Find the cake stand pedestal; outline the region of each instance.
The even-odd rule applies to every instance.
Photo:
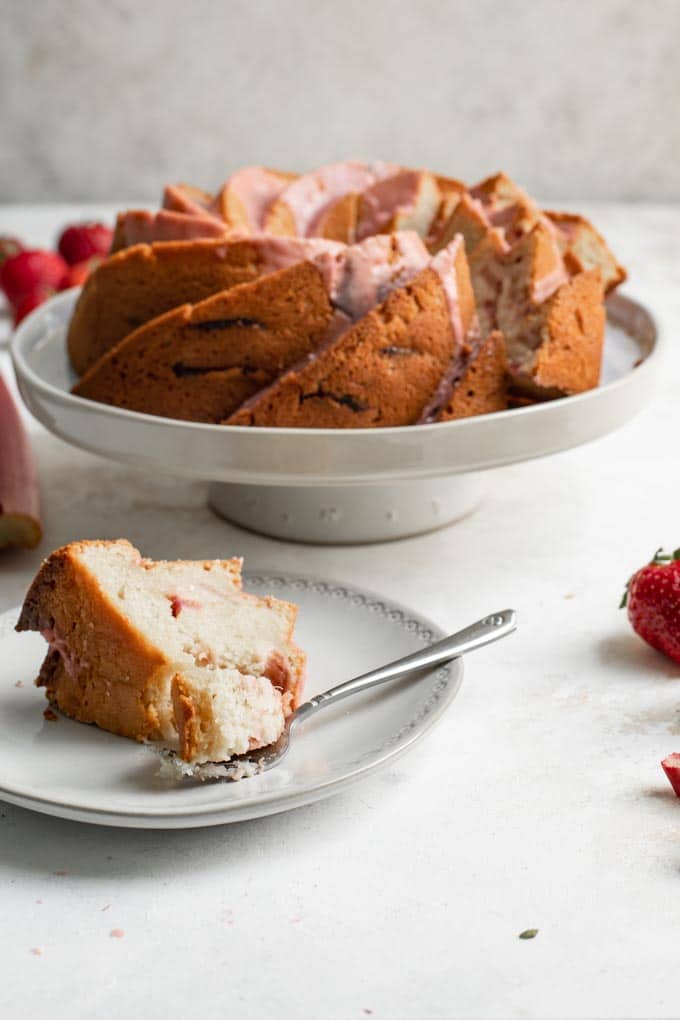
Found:
[[[473,511],[479,504],[485,487],[484,472],[458,474],[443,478],[395,481],[389,484],[303,486],[275,486],[223,483],[212,483],[208,502],[217,514],[238,525],[269,536],[285,540],[321,544],[354,544],[398,539],[443,527]]]

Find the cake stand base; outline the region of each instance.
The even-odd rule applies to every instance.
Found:
[[[443,478],[398,481],[387,484],[330,486],[265,486],[225,483],[212,483],[208,502],[218,515],[245,528],[273,537],[290,541],[320,544],[349,544],[387,541],[424,533],[450,524],[471,512],[479,503],[484,489],[483,472],[459,474]]]

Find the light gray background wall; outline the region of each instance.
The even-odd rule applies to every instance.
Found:
[[[235,167],[253,162],[295,170],[350,156],[392,159],[408,165],[425,165],[471,180],[502,167],[540,196],[680,199],[680,0],[313,0],[0,0],[0,200],[155,198],[166,177],[214,187]]]

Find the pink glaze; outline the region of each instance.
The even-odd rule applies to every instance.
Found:
[[[461,344],[465,338],[461,314],[455,267],[456,257],[463,243],[462,235],[456,235],[452,241],[432,258],[430,266],[438,275],[445,293],[450,318],[456,340]]]
[[[165,186],[163,196],[162,206],[166,210],[193,215],[204,216],[206,212],[206,206],[192,199],[182,185],[174,185],[170,184]]]
[[[430,256],[420,237],[413,231],[403,231],[388,235],[377,235],[344,249],[341,253],[331,256],[322,254],[312,259],[323,274],[333,303],[353,321],[357,320],[382,301],[392,290],[409,282],[428,264]]]
[[[171,605],[171,612],[173,617],[178,617],[183,609],[188,608],[195,609],[199,609],[203,608],[202,603],[193,599],[184,597],[177,594],[166,596],[169,600]]]
[[[331,203],[344,195],[354,192],[362,192],[381,178],[397,173],[400,168],[394,164],[380,163],[368,164],[355,161],[349,161],[341,163],[330,164],[312,173],[303,175],[286,187],[279,196],[291,210],[296,226],[296,232],[302,236],[312,236],[316,222]]]
[[[221,207],[221,200],[226,190],[230,190],[245,208],[251,230],[257,231],[263,229],[265,216],[270,207],[289,184],[285,178],[259,166],[250,166],[239,170],[227,180],[211,205],[209,210],[217,216]]]
[[[338,256],[348,248],[344,243],[318,238],[278,237],[268,234],[257,234],[246,238],[256,249],[263,265],[272,272],[289,267],[303,261],[315,261],[318,256],[325,255],[331,257]]]
[[[122,226],[127,246],[144,243],[152,243],[162,241],[180,241],[204,238],[214,238],[224,236],[228,231],[227,225],[222,221],[204,212],[200,215],[184,213],[163,209],[154,214],[145,210],[130,210],[120,215],[118,223]]]
[[[362,192],[362,214],[357,230],[357,238],[361,239],[384,230],[395,215],[413,208],[417,201],[424,174],[419,171],[403,170],[375,182]]]

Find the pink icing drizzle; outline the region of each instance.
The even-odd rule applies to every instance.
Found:
[[[281,192],[280,197],[288,206],[292,212],[298,234],[308,236],[313,234],[315,224],[328,206],[335,200],[351,192],[361,192],[382,178],[398,172],[399,168],[395,164],[382,163],[366,164],[355,160],[327,165],[312,173],[303,175],[289,185]]]
[[[465,338],[461,314],[455,267],[455,259],[463,242],[461,235],[456,235],[452,241],[432,258],[430,266],[438,275],[445,293],[450,318],[456,340],[462,343]]]
[[[404,170],[377,181],[362,193],[362,214],[357,233],[359,239],[378,233],[385,228],[395,214],[413,208],[416,202],[423,174],[422,172]]]
[[[194,215],[205,216],[206,210],[206,206],[190,198],[182,186],[169,184],[164,189],[162,206],[165,210]]]
[[[250,227],[254,231],[262,229],[266,213],[272,204],[289,184],[286,179],[259,166],[244,167],[232,175],[223,186],[210,207],[211,211],[216,214],[220,207],[220,196],[229,188],[245,207]]]
[[[430,256],[421,239],[415,232],[405,231],[387,235],[377,235],[350,247],[333,257],[321,254],[313,260],[324,276],[331,299],[351,320],[357,320],[382,301],[392,290],[409,282],[428,264]]]
[[[228,226],[223,221],[204,212],[200,215],[163,209],[156,213],[152,213],[145,210],[129,210],[119,216],[119,222],[122,226],[127,246],[164,241],[178,241],[220,237],[228,233]]]

